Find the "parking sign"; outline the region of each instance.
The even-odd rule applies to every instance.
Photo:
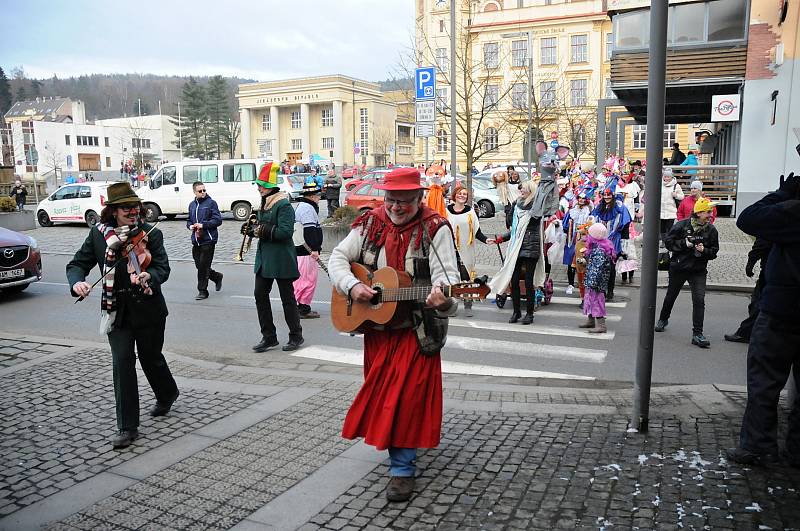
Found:
[[[415,86],[416,100],[434,100],[436,95],[435,86],[436,77],[435,74],[435,67],[421,67],[416,69],[415,76]]]

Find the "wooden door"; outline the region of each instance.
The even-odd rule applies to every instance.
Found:
[[[79,167],[79,171],[100,171],[100,154],[83,154],[79,153],[78,156]]]
[[[301,159],[302,157],[302,152],[298,152],[290,153],[292,152],[288,153],[287,154],[287,159],[290,165],[295,164],[297,160]]]

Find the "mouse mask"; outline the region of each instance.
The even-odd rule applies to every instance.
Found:
[[[543,176],[553,176],[558,166],[558,161],[563,160],[569,153],[569,146],[557,145],[554,151],[548,151],[548,144],[542,140],[538,140],[535,145],[537,153],[539,157],[539,171]]]

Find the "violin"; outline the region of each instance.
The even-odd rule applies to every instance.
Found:
[[[151,296],[153,292],[147,281],[139,280],[139,275],[146,270],[152,260],[152,255],[150,251],[146,246],[149,232],[144,232],[140,226],[136,226],[132,230],[122,252],[122,256],[128,259],[127,271],[130,276],[132,285],[138,285],[144,295]]]

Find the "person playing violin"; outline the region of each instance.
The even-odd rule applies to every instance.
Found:
[[[179,391],[162,352],[168,310],[160,287],[169,277],[170,267],[161,232],[156,228],[139,220],[143,205],[128,183],[121,182],[110,185],[107,190],[107,199],[98,224],[91,228],[87,238],[66,267],[66,273],[72,296],[85,298],[92,289],[86,278],[96,264],[103,275],[101,286],[101,333],[106,333],[111,348],[118,433],[110,440],[115,449],[128,447],[138,436],[139,416],[139,396],[135,364],[137,352],[143,371],[155,394],[156,402],[149,415],[156,417],[166,415],[179,395]]]

